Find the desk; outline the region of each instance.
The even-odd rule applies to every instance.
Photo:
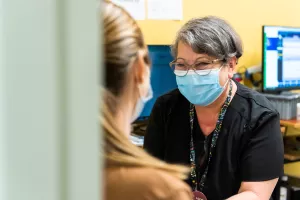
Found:
[[[283,136],[300,136],[300,121],[295,119],[291,119],[293,120],[280,120],[281,130],[281,131],[283,134]],[[295,161],[299,160],[299,153],[294,152],[293,150],[289,150],[285,148],[284,158],[287,160],[291,161]],[[300,167],[298,170],[300,174]],[[286,145],[286,142],[285,143]]]
[[[290,177],[300,178],[300,162],[294,162],[292,163],[284,164],[284,171],[285,175],[292,176]]]
[[[295,128],[300,128],[300,121],[295,119],[290,119],[292,120],[280,120],[280,124],[283,126],[291,126]]]
[[[290,119],[292,120],[280,120],[280,124],[283,128],[282,127],[282,131],[285,135],[286,136],[300,136],[300,121],[295,119]],[[287,133],[288,131],[288,135]]]

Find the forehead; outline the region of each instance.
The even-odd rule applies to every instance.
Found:
[[[178,44],[177,51],[177,58],[181,58],[188,62],[193,62],[197,60],[198,59],[202,59],[209,60],[214,59],[206,54],[203,54],[195,53],[191,47],[187,44],[180,41]]]

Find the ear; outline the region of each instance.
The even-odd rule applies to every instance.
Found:
[[[146,61],[144,60],[145,56],[145,53],[147,52],[142,51],[138,51],[136,59],[133,65],[134,71],[135,80],[137,84],[143,83],[145,81],[144,79],[149,77],[149,73],[150,73],[148,64],[144,62]]]
[[[228,72],[228,77],[229,79],[233,78],[233,77],[237,63],[237,59],[236,57],[232,57],[232,59],[231,57],[228,63],[229,68],[228,70],[229,74]]]
[[[141,51],[139,51],[137,55],[136,61],[135,61],[133,65],[134,71],[134,78],[136,86],[139,91],[140,96],[144,96],[148,95],[146,94],[148,90],[147,86],[149,85],[149,78],[150,74],[149,65],[148,67],[144,60],[145,54],[145,52]]]

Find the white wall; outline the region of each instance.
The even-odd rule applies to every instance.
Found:
[[[6,126],[5,115],[5,109],[4,111],[5,105],[5,101],[6,99],[4,97],[5,93],[4,89],[5,89],[4,85],[5,81],[5,76],[4,62],[5,64],[4,57],[5,57],[3,49],[3,25],[3,10],[2,1],[0,1],[0,178],[1,176],[0,180],[0,199],[6,199],[7,195],[7,186],[6,188],[7,177],[5,176],[6,172],[6,163],[5,161],[7,160],[6,155],[6,148],[7,150],[6,143],[6,136],[5,131],[6,129],[5,124]]]
[[[0,199],[11,200],[77,200],[81,199],[98,200],[100,191],[99,174],[101,163],[99,156],[99,132],[97,123],[98,107],[98,68],[99,48],[98,18],[95,1],[75,0],[29,0],[25,1],[9,0],[0,0],[0,178]]]

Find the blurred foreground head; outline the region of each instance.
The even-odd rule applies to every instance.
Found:
[[[130,127],[136,112],[139,100],[147,96],[149,92],[150,84],[150,63],[147,49],[143,37],[142,33],[135,20],[122,8],[108,1],[103,1],[101,7],[101,11],[103,21],[104,47],[104,81],[101,86],[103,97],[101,107],[101,117],[100,115],[101,124],[104,134],[106,163],[107,167],[119,167],[123,166],[134,167],[149,167],[161,169],[181,178],[185,178],[187,169],[184,167],[166,164],[149,155],[141,149],[132,144],[128,138],[130,131]]]

